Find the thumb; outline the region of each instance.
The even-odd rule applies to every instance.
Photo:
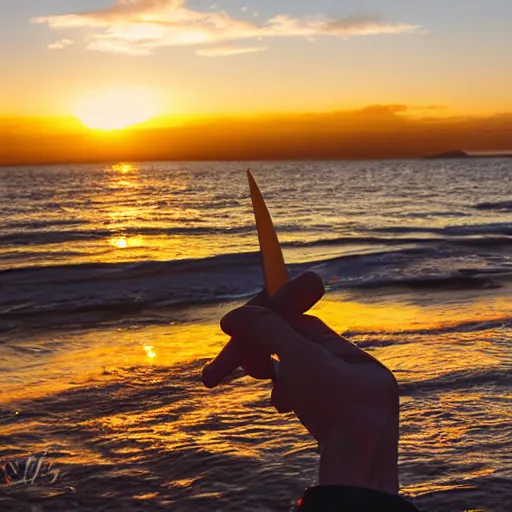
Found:
[[[277,354],[280,360],[284,362],[300,359],[315,349],[315,345],[292,329],[281,317],[268,308],[253,306],[245,306],[234,310],[225,315],[221,321],[221,328],[225,333],[250,345],[252,349],[258,349],[269,354]]]

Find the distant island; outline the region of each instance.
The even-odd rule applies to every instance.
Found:
[[[426,159],[447,159],[470,158],[512,158],[512,150],[501,150],[497,151],[485,150],[476,151],[466,150],[453,150],[423,157]]]

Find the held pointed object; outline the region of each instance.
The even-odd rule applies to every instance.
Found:
[[[250,170],[247,172],[258,235],[266,290],[270,298],[290,279],[283,257],[280,245],[270,215],[258,186]],[[235,371],[244,362],[244,350],[238,341],[232,338],[221,351],[216,358],[203,368],[202,379],[205,386],[209,388],[215,387],[221,380]],[[274,381],[278,378],[279,363],[272,357],[271,361],[272,377]],[[309,308],[309,304],[304,307]]]
[[[251,196],[258,235],[266,288],[268,294],[271,298],[289,279],[288,272],[284,260],[279,242],[273,224],[270,214],[257,184],[250,170],[247,171]]]

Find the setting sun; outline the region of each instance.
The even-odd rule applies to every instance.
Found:
[[[144,122],[156,116],[157,112],[157,102],[150,92],[146,90],[123,88],[96,91],[82,98],[72,110],[72,114],[76,117],[86,126],[92,129],[109,130],[120,129]]]

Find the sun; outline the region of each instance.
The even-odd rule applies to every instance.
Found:
[[[109,130],[121,129],[144,122],[156,116],[158,112],[157,102],[153,94],[148,90],[133,88],[123,88],[119,87],[91,92],[76,103],[71,113],[90,129]]]

